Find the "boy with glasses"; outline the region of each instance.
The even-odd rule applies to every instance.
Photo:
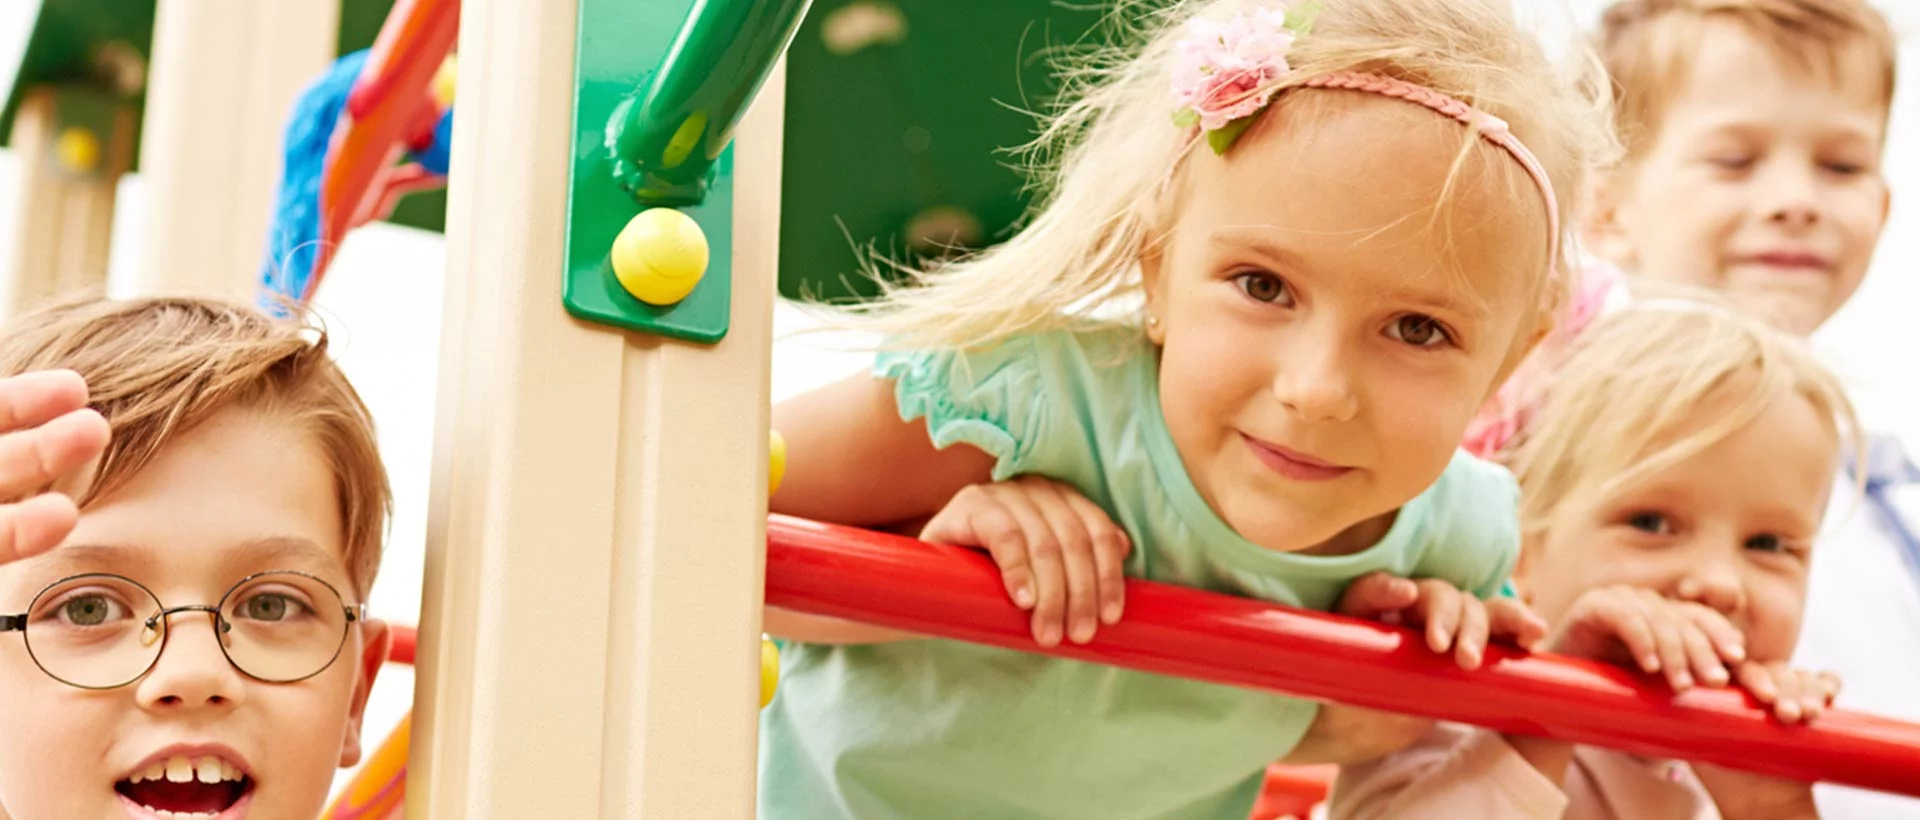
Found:
[[[197,298],[67,303],[21,318],[0,333],[0,376],[20,377],[0,381],[0,426],[17,430],[0,439],[0,489],[24,500],[0,514],[0,726],[0,815],[16,820],[115,818],[313,818],[324,808],[334,768],[358,762],[362,711],[390,640],[385,624],[367,619],[363,603],[378,567],[391,498],[368,411],[328,354],[324,334],[240,306]],[[102,417],[112,433],[101,446],[97,421]],[[11,459],[10,446],[36,456]],[[97,417],[76,408],[75,392]]]

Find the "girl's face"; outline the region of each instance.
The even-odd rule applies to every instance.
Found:
[[[1535,607],[1551,623],[1558,622],[1581,593],[1604,586],[1629,585],[1658,591],[1670,598],[1701,603],[1726,615],[1746,636],[1748,656],[1758,662],[1786,661],[1796,642],[1805,598],[1810,550],[1827,503],[1837,463],[1840,441],[1809,400],[1797,394],[1779,399],[1746,427],[1678,464],[1610,494],[1574,493],[1554,510],[1539,536],[1530,538],[1516,578]]]
[[[1344,553],[1361,550],[1383,535],[1394,511],[1434,483],[1456,451],[1468,421],[1534,342],[1541,327],[1537,285],[1547,265],[1548,237],[1540,194],[1509,154],[1489,144],[1474,145],[1449,195],[1446,186],[1467,133],[1459,123],[1403,102],[1343,92],[1306,92],[1283,100],[1222,158],[1201,145],[1189,161],[1167,242],[1143,263],[1152,338],[1161,348],[1160,407],[1191,479],[1214,509],[1241,535],[1272,550]]]
[[[169,444],[124,486],[88,505],[63,545],[41,556],[0,567],[0,614],[30,613],[27,636],[43,631],[33,655],[20,632],[0,633],[0,739],[0,815],[19,820],[214,818],[221,820],[310,820],[322,810],[336,768],[358,761],[360,718],[369,688],[387,648],[386,628],[377,622],[321,618],[320,610],[358,598],[344,564],[344,541],[332,470],[316,443],[284,420],[237,408],[221,413]],[[231,627],[222,642],[206,612],[173,613],[159,659],[145,675],[119,688],[89,691],[53,679],[36,660],[75,675],[91,673],[75,659],[135,656],[154,644],[91,640],[148,617],[153,600],[119,584],[92,579],[36,606],[35,595],[54,581],[86,573],[113,573],[139,582],[166,607],[213,605],[243,577],[276,570],[293,570],[323,579],[348,601],[328,601],[323,590],[279,583],[248,588],[222,611]],[[323,671],[297,683],[270,684],[246,677],[228,659],[250,658],[259,669],[263,652],[291,652],[323,620],[345,642]]]

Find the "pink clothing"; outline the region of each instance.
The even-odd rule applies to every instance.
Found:
[[[1618,269],[1601,262],[1593,262],[1582,269],[1574,281],[1570,299],[1557,316],[1554,328],[1532,355],[1520,365],[1470,423],[1463,440],[1462,448],[1479,457],[1494,459],[1529,419],[1538,382],[1554,369],[1558,356],[1564,353],[1567,346],[1617,299],[1623,275]]]
[[[1441,724],[1415,745],[1376,761],[1341,767],[1328,802],[1328,820],[1388,820],[1438,818],[1471,818],[1478,820],[1718,820],[1722,817],[1688,765],[1677,761],[1652,760],[1594,747],[1578,747],[1567,770],[1564,786],[1558,788],[1514,750],[1498,733],[1452,724]]]

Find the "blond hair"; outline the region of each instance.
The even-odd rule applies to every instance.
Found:
[[[1890,110],[1895,86],[1897,42],[1884,16],[1865,0],[1620,0],[1607,7],[1602,18],[1598,50],[1612,80],[1616,130],[1629,159],[1640,157],[1653,143],[1666,110],[1691,68],[1692,56],[1705,29],[1714,22],[1732,23],[1781,62],[1838,84],[1864,63],[1874,84],[1873,97],[1883,110]]]
[[[1527,531],[1538,531],[1568,499],[1609,494],[1671,467],[1733,435],[1785,396],[1801,396],[1831,425],[1827,432],[1857,436],[1858,425],[1840,382],[1818,362],[1803,341],[1737,312],[1711,293],[1670,287],[1660,295],[1600,319],[1569,345],[1552,374],[1535,387],[1535,412],[1501,455],[1521,485],[1520,521]],[[1701,408],[1712,408],[1712,419],[1700,419]],[[1639,289],[1640,294],[1655,292],[1650,284]]]
[[[852,308],[851,324],[881,334],[902,347],[966,348],[1031,331],[1074,325],[1140,293],[1138,261],[1164,230],[1167,180],[1178,172],[1191,145],[1187,132],[1172,123],[1171,63],[1189,20],[1277,6],[1275,0],[1174,0],[1167,2],[1120,2],[1114,12],[1117,46],[1079,59],[1065,74],[1064,100],[1030,148],[1034,185],[1045,197],[1016,236],[976,255],[907,276],[905,282],[885,282],[880,300]],[[1383,74],[1452,96],[1504,120],[1547,170],[1561,213],[1572,214],[1585,169],[1612,146],[1604,98],[1573,80],[1598,77],[1597,61],[1588,60],[1588,71],[1570,76],[1557,73],[1537,39],[1517,26],[1510,11],[1489,0],[1326,0],[1310,34],[1297,40],[1288,56],[1292,70],[1279,85],[1283,91],[1345,70]],[[1520,206],[1545,226],[1544,208],[1530,183],[1505,186],[1530,199]],[[1461,127],[1461,161],[1472,150],[1499,151]],[[1509,178],[1525,178],[1515,162],[1505,158]],[[1572,248],[1572,232],[1563,224],[1560,248]],[[1288,96],[1326,93],[1302,88]]]
[[[0,335],[0,377],[47,369],[71,369],[88,383],[91,405],[110,423],[111,439],[92,482],[77,501],[83,507],[127,483],[171,442],[227,408],[249,408],[276,415],[315,437],[330,464],[346,539],[344,561],[359,594],[367,594],[377,573],[392,502],[388,477],[379,456],[372,419],[367,407],[328,353],[327,334],[319,327],[274,320],[247,305],[210,299],[172,298],[117,300],[90,298],[47,306],[11,321]]]

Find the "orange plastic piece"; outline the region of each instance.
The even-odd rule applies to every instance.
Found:
[[[417,135],[426,112],[436,108],[429,84],[458,37],[459,0],[399,0],[391,11],[368,56],[333,139],[321,186],[321,234],[314,270],[301,301],[309,300],[320,282],[332,254],[357,217],[372,207],[366,201],[375,184]]]

